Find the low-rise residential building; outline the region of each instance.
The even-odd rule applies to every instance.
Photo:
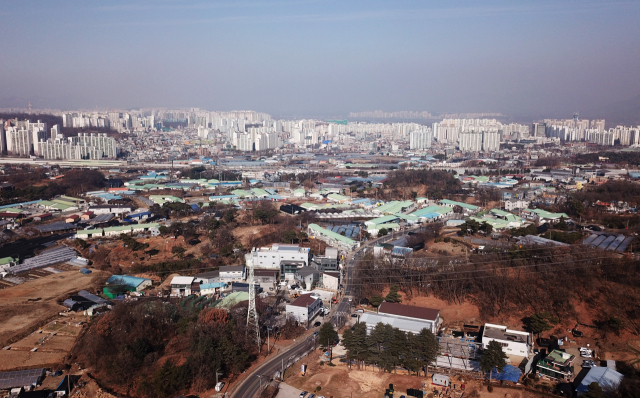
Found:
[[[235,282],[240,282],[245,280],[245,266],[241,265],[235,266],[221,266],[219,269],[219,278],[220,282],[224,282],[228,283]]]
[[[328,271],[324,271],[321,276],[322,280],[322,288],[334,291],[338,291],[340,283],[340,272],[334,271],[335,272]]]
[[[195,275],[194,280],[196,282],[202,284],[210,284],[220,282],[219,275],[219,270],[213,270],[215,271],[211,271]]]
[[[522,199],[518,199],[520,200],[506,200],[504,203],[504,207],[506,211],[511,211],[519,209],[524,209],[529,207],[530,203],[530,201]]]
[[[195,279],[194,277],[182,276],[175,276],[171,281],[171,295],[176,296],[187,296],[192,294],[192,284]]]
[[[313,256],[312,260],[310,265],[315,267],[319,272],[332,271],[337,271],[339,266],[338,255],[338,249],[333,247],[326,247],[324,256]]]
[[[486,349],[491,341],[497,341],[502,347],[504,352],[509,355],[513,355],[528,358],[532,353],[534,343],[532,334],[521,331],[510,330],[505,326],[487,323],[484,328],[482,338],[482,343],[483,349]]]
[[[318,282],[320,278],[320,274],[315,268],[311,267],[304,267],[297,270],[295,277],[296,282],[300,283],[305,289],[313,289]]]
[[[200,294],[203,295],[209,295],[219,293],[227,288],[227,284],[223,282],[217,282],[215,283],[204,283],[199,285],[200,287]]]
[[[536,364],[538,374],[557,380],[564,381],[572,381],[574,377],[574,366],[575,356],[566,352],[558,350],[554,350]]]
[[[323,306],[322,300],[316,297],[312,297],[312,294],[303,294],[291,303],[286,305],[286,312],[288,317],[292,317],[294,319],[301,325],[307,327],[310,321],[319,313]]]

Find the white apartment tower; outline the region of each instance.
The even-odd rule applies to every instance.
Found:
[[[410,149],[412,150],[427,149],[431,147],[431,143],[433,138],[433,133],[431,129],[427,129],[425,130],[421,130],[413,131],[409,134],[410,138]]]

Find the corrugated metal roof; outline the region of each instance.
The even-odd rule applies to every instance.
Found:
[[[408,317],[432,321],[436,321],[440,311],[436,309],[421,307],[407,305],[396,303],[383,302],[378,308],[378,312],[393,315]]]

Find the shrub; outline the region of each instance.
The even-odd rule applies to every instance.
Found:
[[[445,237],[444,240],[445,243],[448,243],[452,240],[448,237]]]
[[[493,387],[494,386],[490,385],[487,387],[487,391],[489,392],[493,392]]]

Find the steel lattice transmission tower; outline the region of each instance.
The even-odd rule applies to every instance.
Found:
[[[252,263],[250,263],[249,270],[248,282],[249,286],[249,300],[247,318],[247,326],[246,331],[247,335],[253,328],[255,331],[256,336],[256,340],[258,347],[259,352],[260,350],[260,331],[258,321],[258,317],[256,307],[256,293],[255,285],[254,268]]]

